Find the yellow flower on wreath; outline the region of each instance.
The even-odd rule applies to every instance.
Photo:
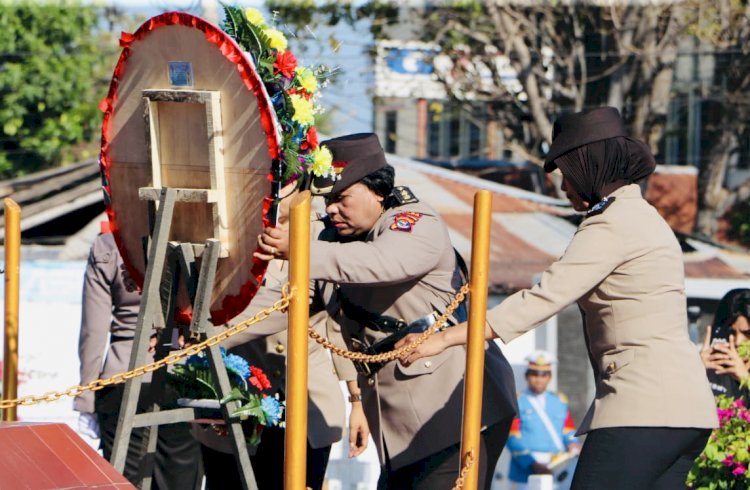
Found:
[[[246,18],[249,23],[256,26],[262,26],[266,24],[265,19],[262,13],[258,10],[254,8],[247,8],[244,12]]]
[[[312,163],[310,167],[310,172],[317,177],[321,177],[333,173],[332,160],[332,155],[329,149],[325,147],[320,147],[312,152],[311,157]]]
[[[288,43],[286,38],[284,34],[280,31],[276,29],[270,28],[265,31],[266,36],[269,38],[269,45],[272,49],[276,49],[278,51],[286,51]]]
[[[300,95],[296,94],[291,94],[290,98],[294,111],[294,115],[292,116],[292,120],[302,125],[308,126],[314,124],[314,108],[311,101]]]
[[[302,88],[309,93],[312,94],[317,90],[317,81],[314,74],[310,69],[303,67],[298,66],[295,70],[297,80]]]

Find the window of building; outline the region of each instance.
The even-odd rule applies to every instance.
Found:
[[[457,104],[451,104],[433,100],[428,106],[427,141],[427,154],[430,159],[449,160],[472,158],[486,158],[486,127],[482,120],[469,112]]]
[[[396,153],[396,145],[398,136],[397,131],[397,111],[387,111],[385,114],[385,151],[388,153]]]
[[[442,136],[441,132],[443,124],[443,103],[437,101],[433,101],[428,105],[427,140],[427,155],[431,158],[439,158],[443,156],[443,153],[441,149]]]

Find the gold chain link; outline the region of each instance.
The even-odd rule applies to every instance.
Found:
[[[65,396],[75,397],[87,391],[97,391],[111,385],[121,384],[129,379],[141,376],[177,362],[189,356],[194,355],[243,331],[252,325],[268,318],[273,312],[287,310],[291,297],[289,282],[282,287],[282,297],[271,306],[260,311],[250,318],[200,343],[169,355],[155,362],[123,373],[119,373],[107,379],[98,379],[85,385],[76,385],[62,391],[53,391],[38,395],[31,395],[9,400],[0,400],[0,410],[17,406],[29,406],[44,402],[54,402]],[[337,355],[353,360],[365,362],[385,362],[393,360],[415,349],[442,327],[453,312],[462,303],[469,291],[469,284],[465,284],[457,293],[445,311],[429,329],[422,333],[417,340],[399,349],[376,355],[368,355],[358,352],[348,351],[335,346],[312,329],[308,329],[311,338]],[[453,490],[462,490],[468,472],[474,463],[473,452],[469,451]]]
[[[291,296],[288,282],[282,287],[282,297],[271,306],[260,311],[251,318],[240,323],[200,343],[169,355],[155,362],[123,373],[119,373],[107,379],[97,379],[85,385],[77,385],[62,391],[53,391],[38,395],[30,395],[15,399],[5,400],[0,400],[0,410],[17,406],[29,406],[44,402],[51,402],[56,401],[65,396],[75,397],[87,391],[97,391],[111,385],[121,384],[129,379],[144,375],[180,361],[186,357],[197,354],[207,348],[220,343],[230,337],[243,331],[252,325],[268,318],[272,312],[287,310]],[[308,328],[309,335],[318,343],[330,350],[335,354],[348,359],[364,362],[388,362],[401,357],[405,354],[411,352],[442,327],[458,306],[462,303],[469,291],[469,284],[465,284],[458,292],[444,312],[431,327],[424,332],[413,342],[396,350],[375,355],[369,355],[340,348],[321,336],[311,328]]]
[[[131,379],[157,370],[167,365],[173,364],[189,356],[197,354],[207,348],[220,343],[230,337],[243,331],[251,325],[267,319],[274,311],[282,311],[288,308],[291,296],[288,282],[282,289],[282,297],[271,306],[260,311],[252,317],[198,344],[190,346],[183,350],[175,352],[155,362],[124,373],[119,373],[107,379],[98,379],[85,385],[77,385],[62,391],[53,391],[38,395],[31,395],[9,400],[0,400],[0,410],[17,406],[30,406],[42,402],[51,402],[56,401],[64,396],[77,396],[87,391],[98,391],[107,386],[119,384]]]
[[[460,473],[452,490],[460,490],[464,487],[466,477],[469,471],[473,465],[475,461],[473,451],[470,450],[467,454],[463,465]]]
[[[308,327],[309,336],[319,344],[333,353],[339,356],[350,360],[369,363],[384,362],[388,362],[399,358],[406,354],[411,352],[424,342],[429,337],[441,329],[448,319],[464,300],[469,291],[470,287],[468,283],[462,286],[444,312],[438,319],[413,342],[395,350],[374,355],[370,355],[360,352],[351,351],[337,346],[316,332],[312,327]]]

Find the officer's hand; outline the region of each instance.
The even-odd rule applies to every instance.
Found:
[[[357,457],[367,448],[370,433],[368,424],[366,419],[361,401],[352,402],[352,408],[349,421],[349,458]]]
[[[80,412],[78,420],[78,432],[93,439],[100,439],[100,431],[97,417],[95,413],[87,412]]]
[[[449,346],[445,341],[445,332],[439,332],[429,337],[415,349],[401,357],[399,360],[403,366],[407,367],[420,358],[434,356],[440,354]],[[422,335],[414,333],[406,336],[395,344],[394,348],[398,349],[411,344],[417,340]]]
[[[289,232],[286,226],[280,225],[274,228],[270,227],[266,227],[261,235],[258,236],[258,250],[253,255],[257,258],[264,260],[280,259],[287,260],[289,252]]]
[[[567,450],[569,452],[576,455],[580,454],[581,448],[580,444],[576,443],[572,443],[568,445]]]
[[[538,462],[534,462],[531,467],[532,473],[537,474],[552,474],[552,472],[547,466],[543,464]]]
[[[158,342],[158,335],[155,334],[150,337],[149,342],[148,353],[155,353],[156,349],[156,346]]]

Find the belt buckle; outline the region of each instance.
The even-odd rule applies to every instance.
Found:
[[[368,362],[358,361],[352,361],[356,371],[361,375],[367,378],[373,377],[373,373],[369,366]]]
[[[368,378],[374,374],[370,368],[369,363],[362,361],[352,360],[355,370],[360,374]],[[354,337],[351,338],[353,350],[357,352],[366,352],[367,348],[366,344],[361,340]]]

